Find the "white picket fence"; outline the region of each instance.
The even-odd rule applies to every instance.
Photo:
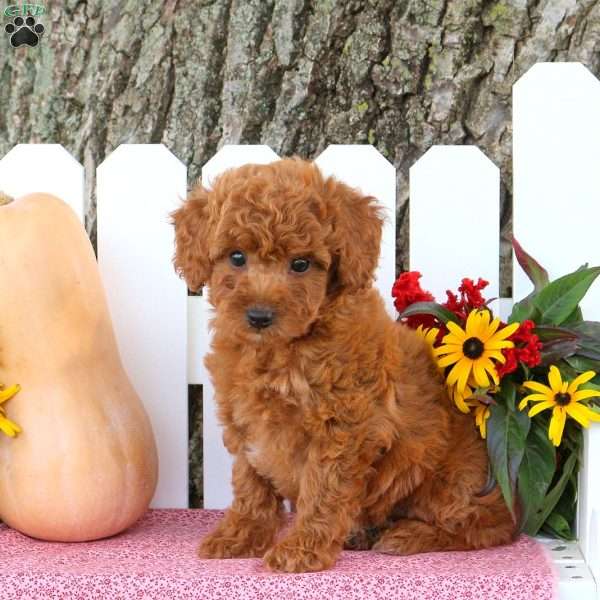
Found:
[[[223,447],[214,409],[213,389],[201,362],[210,342],[206,326],[209,308],[203,297],[188,297],[186,287],[172,269],[174,238],[168,215],[186,196],[186,167],[162,145],[126,145],[118,147],[97,170],[98,260],[125,369],[149,412],[159,448],[160,476],[153,507],[186,507],[188,502],[188,384],[203,384],[205,507],[223,508],[230,502],[230,458]],[[513,133],[514,141],[514,234],[524,247],[543,263],[554,278],[584,263],[600,264],[598,205],[600,201],[600,82],[579,63],[535,65],[514,87]],[[410,267],[423,273],[422,284],[440,299],[465,276],[490,280],[488,296],[498,297],[499,245],[499,169],[474,146],[434,146],[410,170]],[[377,281],[391,315],[395,315],[390,292],[394,278],[396,173],[392,165],[371,146],[329,146],[315,161],[326,175],[333,175],[375,197],[388,209]],[[67,201],[83,220],[84,208],[84,169],[59,145],[17,145],[0,162],[0,190],[14,196],[37,191],[51,192]],[[600,574],[599,532],[600,500],[600,458],[600,426],[587,433],[579,503],[580,548],[593,572]],[[266,146],[224,146],[201,170],[205,186],[226,169],[249,162],[266,163],[280,158]],[[575,576],[562,591],[582,600],[595,597],[595,587],[577,545],[566,545],[569,554],[558,558],[566,569],[564,578]],[[593,287],[583,305],[586,318],[600,320],[600,283]],[[514,270],[514,297],[520,299],[532,289],[516,263]],[[502,315],[509,313],[511,301],[505,298],[496,304]]]

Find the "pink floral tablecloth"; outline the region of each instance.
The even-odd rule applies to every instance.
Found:
[[[303,574],[275,574],[266,570],[258,559],[230,560],[200,560],[195,552],[199,540],[223,514],[219,511],[193,510],[152,510],[134,526],[120,535],[100,541],[81,543],[51,543],[34,540],[0,524],[2,556],[0,572],[0,598],[55,599],[140,599],[329,600],[380,599],[423,600],[548,600],[556,597],[555,573],[542,545],[524,536],[512,545],[484,551],[435,553],[406,557],[395,557],[368,552],[344,552],[334,569],[326,572]]]

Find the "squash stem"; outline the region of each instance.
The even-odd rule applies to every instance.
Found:
[[[0,206],[6,205],[14,200],[12,197],[5,193],[1,191],[0,192]]]

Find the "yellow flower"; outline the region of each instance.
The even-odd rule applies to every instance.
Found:
[[[14,438],[16,434],[21,432],[21,428],[15,423],[7,418],[3,409],[0,409],[0,430],[7,435]]]
[[[17,433],[21,432],[21,428],[18,425],[7,418],[4,408],[0,406],[0,431],[13,438]],[[0,404],[4,403],[15,395],[20,390],[20,386],[17,384],[5,388],[0,384]]]
[[[517,322],[506,326],[499,331],[500,320],[496,318],[490,322],[490,312],[486,310],[473,310],[468,316],[464,330],[457,324],[450,321],[446,324],[450,332],[443,338],[443,345],[433,350],[437,356],[443,356],[439,361],[440,368],[454,365],[447,377],[447,384],[451,386],[456,385],[457,391],[463,393],[471,376],[476,386],[484,388],[491,386],[490,378],[497,385],[499,380],[493,360],[504,363],[505,359],[500,349],[513,347],[513,343],[505,339],[515,332],[519,325]]]
[[[469,403],[468,405],[467,399],[472,395],[473,391],[467,384],[462,392],[458,390],[457,386],[448,386],[448,391],[458,409],[465,414],[470,412]]]
[[[556,447],[561,441],[567,415],[573,418],[584,427],[588,427],[590,421],[600,421],[600,415],[579,402],[594,397],[600,397],[600,391],[592,390],[576,390],[579,386],[591,380],[597,374],[593,371],[588,371],[579,375],[570,382],[562,380],[561,374],[558,368],[553,365],[549,368],[548,380],[550,387],[535,381],[527,381],[522,384],[537,393],[530,394],[523,398],[518,406],[522,411],[530,401],[540,403],[530,409],[528,414],[531,418],[546,409],[552,408],[553,412],[549,427],[549,438]]]
[[[433,350],[434,348],[435,341],[439,332],[439,328],[433,327],[425,329],[423,325],[419,325],[416,330],[416,331],[429,345]]]
[[[434,362],[438,366],[438,370],[442,371],[438,364],[438,359],[434,352],[435,348],[435,343],[437,336],[439,332],[439,328],[433,327],[425,329],[423,325],[419,325],[416,330],[420,337],[424,339],[428,346],[430,351],[431,356]]]
[[[486,440],[487,428],[487,421],[491,414],[489,405],[483,402],[477,398],[473,397],[465,401],[469,407],[475,408],[475,422],[477,427],[479,427],[481,437]]]
[[[0,383],[0,404],[3,403],[13,397],[17,393],[19,392],[21,388],[18,384],[13,385],[6,388]]]
[[[486,435],[487,419],[491,416],[489,405],[481,401],[477,396],[473,396],[474,391],[468,383],[462,393],[457,390],[456,386],[449,388],[449,392],[459,410],[464,413],[469,413],[472,407],[475,409],[475,424],[479,428],[482,439],[486,439]]]

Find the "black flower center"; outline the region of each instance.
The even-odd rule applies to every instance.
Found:
[[[475,337],[471,337],[466,340],[463,344],[463,351],[464,355],[471,359],[477,359],[483,354],[484,350],[484,346],[483,342],[479,339]]]
[[[569,393],[557,393],[554,397],[556,403],[561,406],[565,406],[569,404],[571,400],[571,397]]]

